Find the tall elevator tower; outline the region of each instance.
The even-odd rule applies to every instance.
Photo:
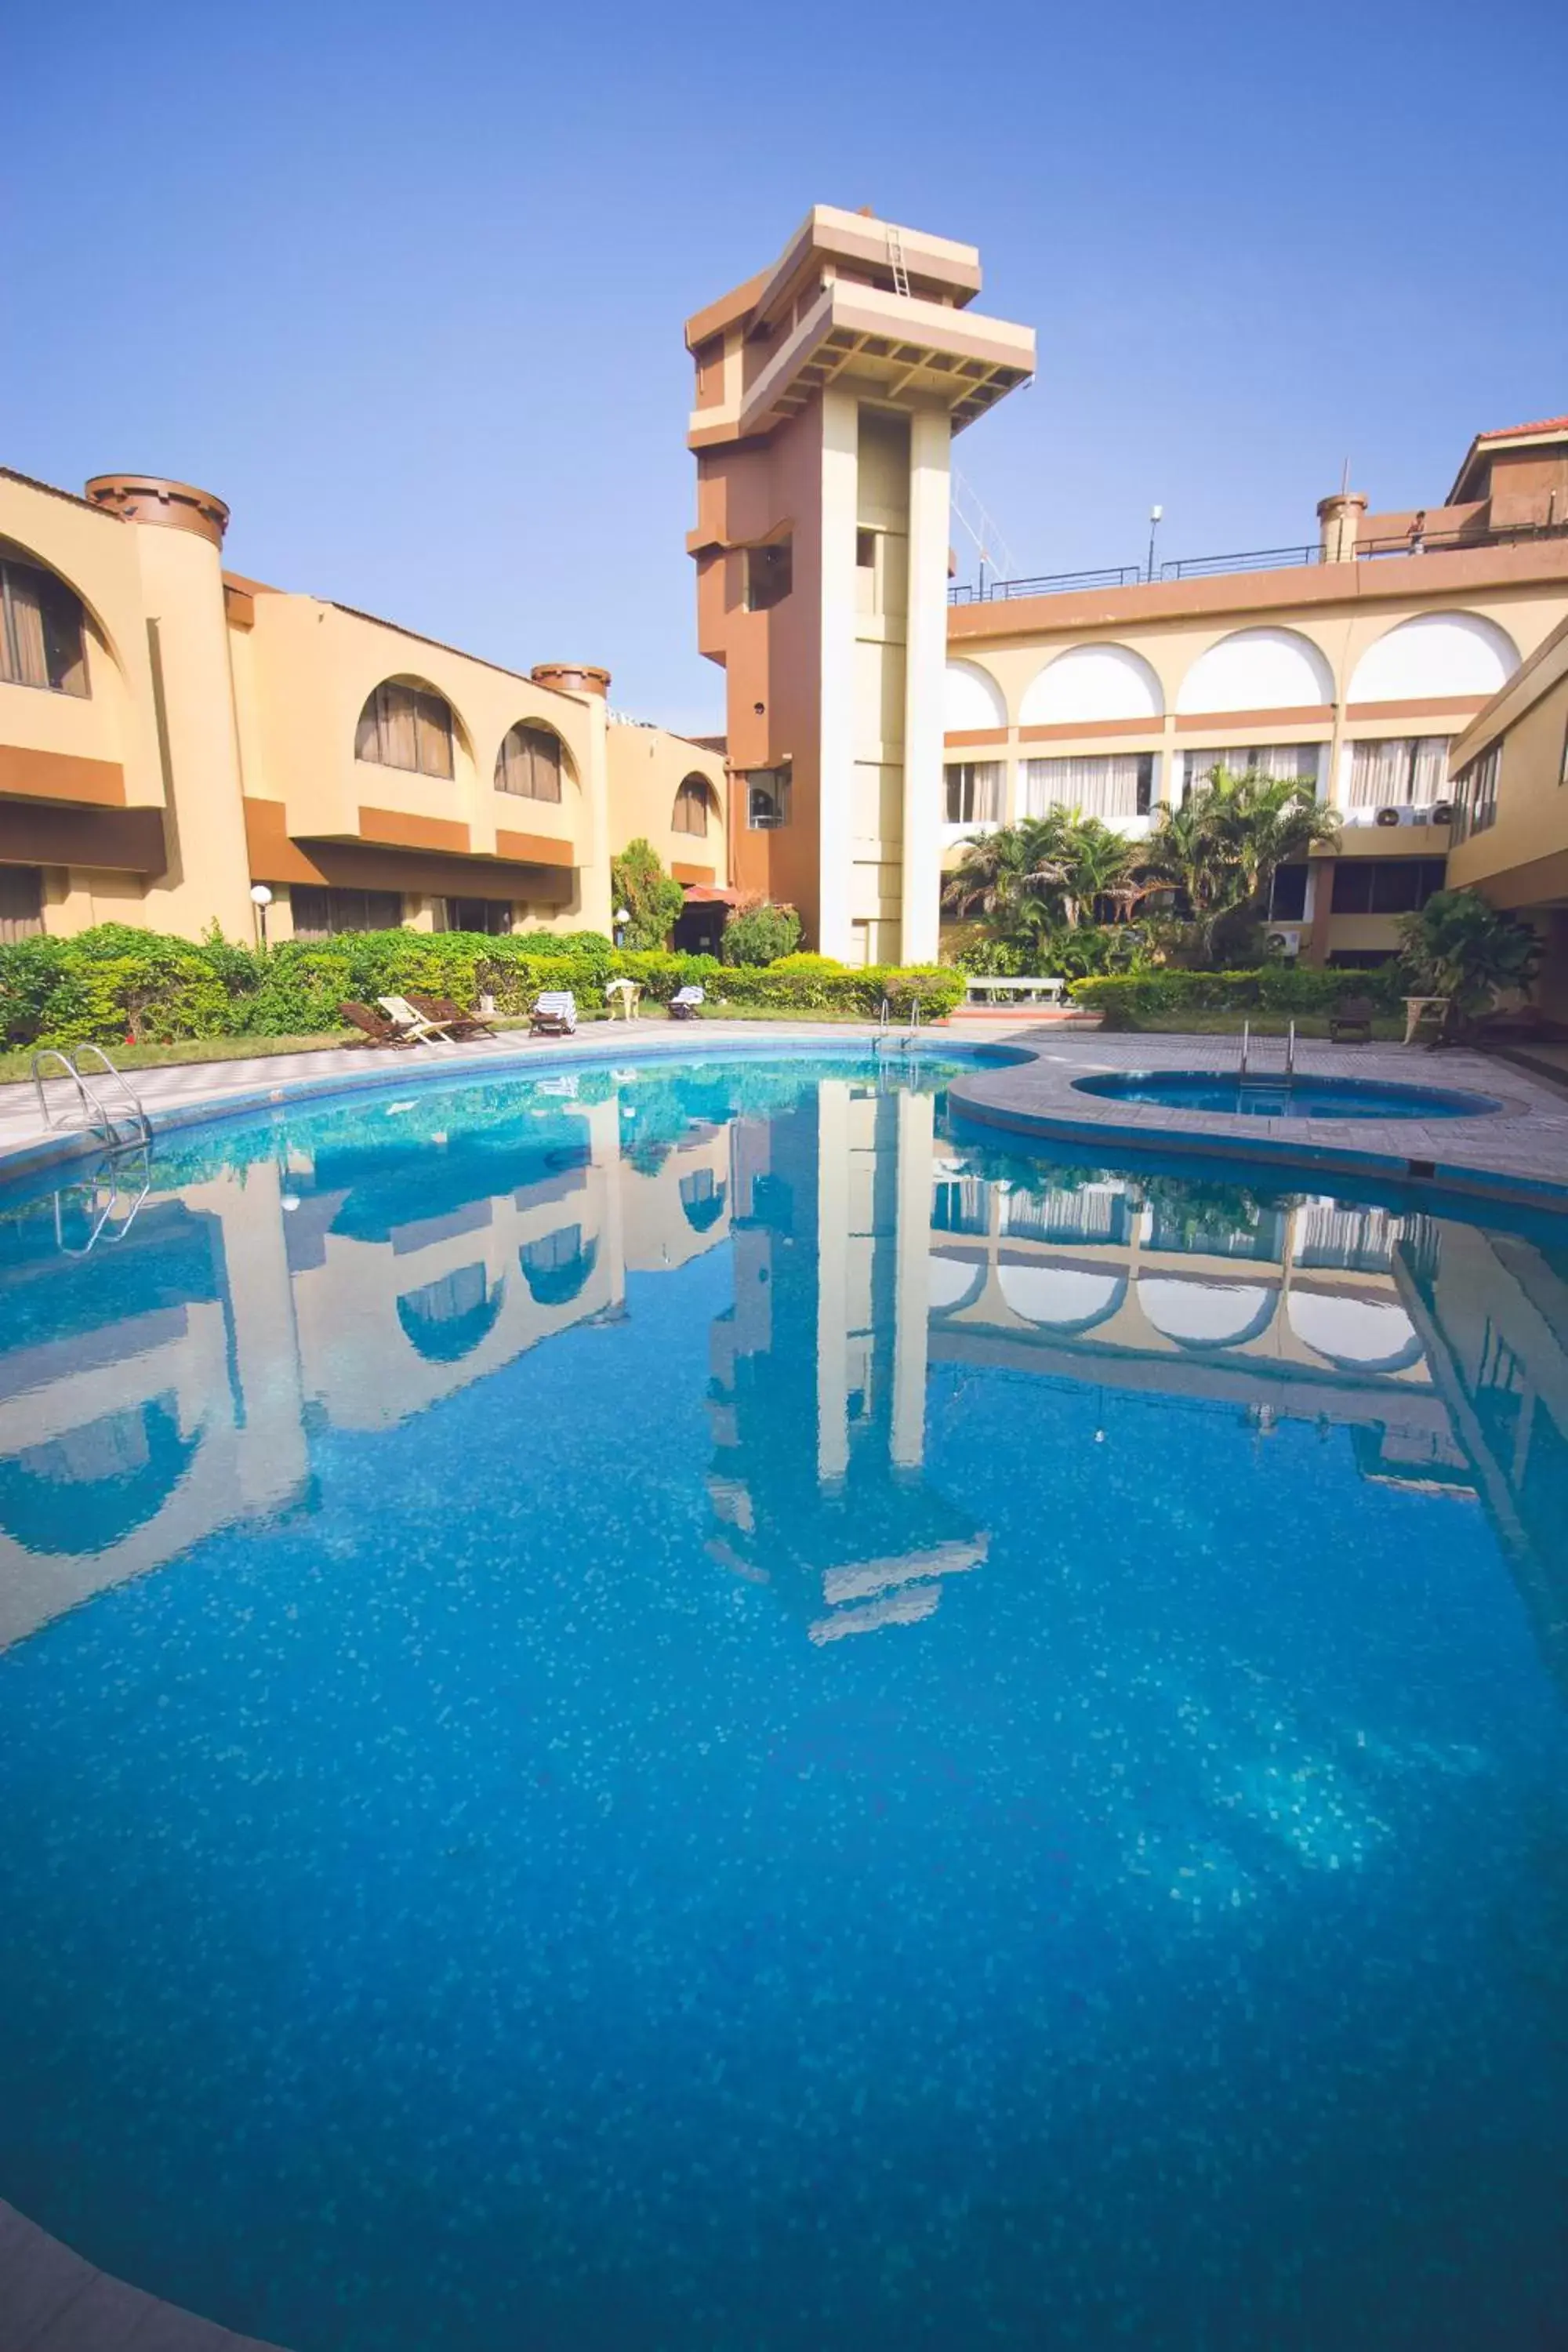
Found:
[[[733,884],[797,907],[807,943],[851,963],[934,960],[938,942],[951,438],[1034,372],[1033,331],[970,310],[982,280],[977,250],[863,215],[817,205],[773,266],[689,319],[685,334],[697,373],[689,439],[698,465],[698,520],[688,545],[697,562],[700,646],[726,669]]]

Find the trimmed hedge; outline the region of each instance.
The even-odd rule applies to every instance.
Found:
[[[1363,971],[1283,963],[1248,971],[1194,971],[1162,969],[1142,973],[1091,976],[1070,983],[1073,1002],[1101,1012],[1106,1028],[1136,1029],[1144,1019],[1177,1015],[1184,1011],[1326,1015],[1347,995],[1363,996],[1382,1011],[1396,1012],[1406,983],[1397,963]]]
[[[700,984],[710,1003],[783,1013],[824,1011],[875,1016],[885,995],[896,1018],[906,1018],[915,998],[928,1019],[945,1015],[963,994],[963,974],[939,968],[848,968],[806,955],[769,967],[726,967],[713,958],[658,950],[617,951],[600,935],[421,933],[401,929],[279,943],[264,953],[213,936],[195,943],[121,925],[105,925],[68,939],[37,937],[0,946],[0,1033],[6,1045],[180,1042],[220,1035],[267,1037],[328,1034],[342,1028],[338,1005],[414,990],[471,1004],[489,993],[502,1014],[523,1015],[543,988],[570,988],[584,1004],[602,1003],[605,981],[619,974],[638,981],[653,1000],[666,1003],[681,985]]]

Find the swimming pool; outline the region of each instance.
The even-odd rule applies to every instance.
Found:
[[[1540,2345],[1568,2294],[1559,2186],[1568,2158],[1567,1248],[1563,1220],[1449,1220],[1396,1192],[1336,1196],[1224,1168],[1205,1178],[960,1143],[946,1128],[940,1063],[891,1073],[843,1055],[393,1089],[184,1135],[87,1245],[102,1195],[0,1203],[0,2195],[113,2273],[294,2352],[487,2352],[500,2343],[609,2352],[885,2352],[905,2345],[1453,2352]]]
[[[1443,1119],[1497,1112],[1500,1105],[1493,1098],[1471,1091],[1344,1078],[1301,1076],[1249,1076],[1208,1071],[1149,1071],[1094,1074],[1072,1081],[1077,1091],[1136,1103],[1263,1118],[1310,1118]]]

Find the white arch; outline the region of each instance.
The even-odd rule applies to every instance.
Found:
[[[1296,1288],[1288,1301],[1288,1320],[1296,1336],[1321,1356],[1341,1366],[1367,1370],[1395,1370],[1416,1360],[1422,1352],[1418,1337],[1405,1311],[1394,1301],[1331,1296]]]
[[[929,1258],[928,1290],[929,1311],[937,1313],[947,1312],[972,1302],[984,1287],[985,1265],[933,1252]]]
[[[1066,1266],[1002,1263],[998,1269],[999,1285],[1005,1300],[1014,1312],[1034,1324],[1057,1328],[1080,1328],[1107,1316],[1121,1301],[1125,1290],[1125,1276]]]
[[[1271,1287],[1187,1276],[1140,1276],[1136,1295],[1146,1317],[1157,1330],[1183,1346],[1209,1347],[1235,1345],[1258,1335],[1270,1319],[1278,1295]]]
[[[1459,612],[1426,614],[1403,621],[1377,639],[1363,655],[1352,676],[1346,698],[1352,702],[1416,699],[1465,696],[1488,698],[1500,688],[1520,664],[1519,651],[1505,629],[1479,614]]]
[[[1323,656],[1309,639],[1291,628],[1260,627],[1232,632],[1209,648],[1189,668],[1179,690],[1176,708],[1182,713],[1213,713],[1315,707],[1330,704],[1333,698],[1332,674]]]
[[[1132,649],[1114,643],[1078,646],[1056,656],[1038,672],[1025,693],[1020,709],[1021,725],[1076,723],[1163,717],[1164,702],[1158,678],[1149,663]]]
[[[1004,728],[1006,724],[1006,709],[1002,691],[988,671],[975,664],[960,660],[948,660],[944,679],[944,730],[951,733]]]

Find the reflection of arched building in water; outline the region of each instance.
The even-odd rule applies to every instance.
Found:
[[[1422,1259],[1401,1257],[1402,1293],[1486,1505],[1510,1556],[1539,1642],[1561,1688],[1568,1694],[1568,1245],[1446,1224],[1439,1250]]]
[[[340,1139],[258,1160],[145,1203],[128,1229],[76,1260],[63,1255],[49,1198],[0,1223],[0,1647],[91,1594],[163,1563],[226,1525],[310,1505],[309,1426],[381,1430],[409,1419],[568,1328],[624,1310],[626,1271],[671,1269],[728,1237],[725,1134],[709,1123],[677,1136],[646,1173],[622,1162],[617,1097],[579,1106],[565,1090],[481,1130],[442,1131],[428,1103],[388,1106],[383,1142],[357,1110]],[[63,1236],[70,1247],[86,1238],[68,1207]]]
[[[932,1357],[1052,1372],[1115,1388],[1233,1402],[1251,1411],[1364,1425],[1379,1458],[1443,1484],[1468,1485],[1470,1475],[1402,1293],[1395,1255],[1434,1251],[1438,1233],[1432,1221],[1316,1198],[1279,1205],[1174,1179],[1063,1174],[1057,1185],[987,1179],[957,1159],[937,1163],[932,1186]]]
[[[987,1544],[967,1514],[935,1491],[923,1475],[929,1189],[934,1103],[929,1095],[884,1093],[873,1083],[830,1079],[771,1120],[740,1121],[731,1133],[735,1305],[712,1328],[714,1452],[709,1489],[723,1530],[710,1549],[738,1574],[770,1582],[804,1618],[816,1643],[927,1617],[939,1606],[942,1577],[978,1566]]]

